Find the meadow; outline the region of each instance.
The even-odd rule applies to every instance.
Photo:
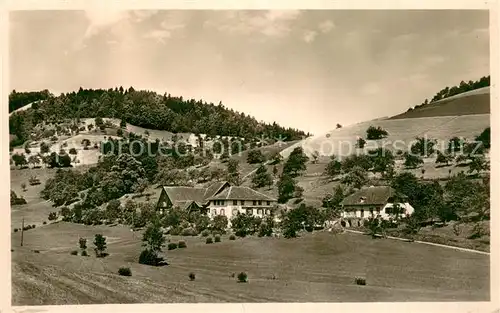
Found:
[[[231,241],[224,235],[221,243],[205,244],[204,237],[167,237],[173,242],[185,240],[188,248],[165,251],[168,266],[154,267],[138,264],[137,259],[141,249],[141,234],[120,226],[88,226],[59,222],[24,232],[24,246],[20,248],[20,233],[12,235],[12,305],[19,305],[188,302],[291,302],[442,301],[489,301],[489,260],[488,256],[413,243],[384,239],[372,239],[368,236],[350,233],[336,234],[328,232],[307,233],[296,239],[248,237]],[[98,232],[107,237],[109,257],[96,259],[91,250],[93,237]],[[79,237],[87,238],[90,257],[70,255],[70,251],[77,250]],[[132,277],[123,277],[116,273],[121,266],[131,267]],[[242,272],[248,273],[248,283],[238,283],[233,275]],[[366,286],[359,286],[354,283],[355,276],[366,278]],[[197,276],[193,282],[187,277],[192,272]]]

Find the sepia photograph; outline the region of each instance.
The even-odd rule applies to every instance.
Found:
[[[12,10],[7,13],[8,84],[3,93],[8,98],[10,209],[11,306],[38,306],[108,304],[216,303],[312,303],[491,302],[496,296],[491,288],[490,227],[491,116],[490,63],[490,10],[419,10],[197,9],[114,9],[102,7],[74,10]]]

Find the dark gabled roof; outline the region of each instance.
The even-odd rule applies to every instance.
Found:
[[[215,196],[221,189],[224,185],[228,185],[230,184],[226,181],[220,181],[222,182],[217,182],[210,185],[206,190],[204,194],[204,199],[206,199]]]
[[[390,198],[395,197],[401,198],[405,198],[406,196],[400,194],[396,196],[396,191],[392,187],[388,186],[372,186],[363,188],[348,196],[340,203],[344,206],[357,205],[382,205],[387,203]]]
[[[254,190],[248,187],[238,186],[232,186],[227,188],[218,194],[214,196],[206,199],[209,200],[256,200],[273,201],[277,201],[277,200],[269,196]]]
[[[204,203],[204,196],[206,189],[204,188],[189,187],[171,186],[164,186],[163,188],[174,206],[178,203],[188,201],[194,201],[200,203]]]

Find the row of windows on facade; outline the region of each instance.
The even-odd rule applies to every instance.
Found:
[[[405,210],[401,207],[397,208],[392,207],[388,207],[386,208],[385,209],[385,213],[388,214],[403,214]],[[370,215],[372,215],[373,217],[374,211],[376,211],[378,215],[379,214],[380,214],[381,209],[380,208],[376,208],[376,210],[375,210],[372,207],[370,210],[369,208]],[[364,218],[364,214],[365,210],[361,209],[360,212],[360,216]],[[354,212],[349,212],[351,213],[351,215],[356,213]]]
[[[215,205],[225,205],[225,200],[215,200],[211,202]],[[253,200],[252,203],[254,206],[257,205],[262,205],[262,202],[264,201],[258,200]],[[238,205],[238,200],[233,200],[232,203],[234,205]],[[245,205],[245,201],[243,200],[241,200],[239,201],[240,205]],[[266,201],[267,206],[268,205],[271,205],[271,203],[270,201]]]
[[[257,209],[257,214],[260,215],[264,214],[269,215],[271,214],[271,210],[267,209]],[[247,214],[253,214],[254,209],[247,208],[246,211]],[[225,215],[225,210],[220,208],[218,216],[219,215]],[[233,209],[232,211],[232,215],[237,215],[239,211],[237,210],[239,209]],[[217,215],[217,209],[213,209],[212,211],[212,215]]]

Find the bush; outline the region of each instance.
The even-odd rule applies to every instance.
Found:
[[[178,246],[178,248],[187,248],[187,246],[185,242],[186,241],[179,241]]]
[[[55,212],[50,212],[48,216],[48,220],[50,221],[58,219],[57,218],[57,213]]]
[[[177,249],[178,245],[177,247],[177,243],[169,243],[168,246],[168,250],[172,250]]]
[[[32,227],[30,228],[36,228],[36,225],[34,224],[30,226]]]
[[[209,236],[206,240],[206,244],[212,244],[213,243],[213,239],[210,237]]]
[[[14,232],[18,232],[18,229],[16,228],[14,228]]]
[[[364,278],[356,277],[355,279],[355,283],[358,285],[366,285],[366,279]]]
[[[78,255],[78,251],[74,250],[73,251],[72,250],[70,254],[73,255]]]
[[[142,251],[139,257],[139,263],[141,264],[157,266],[159,264],[163,261],[163,258],[157,256],[157,254],[155,252],[148,249],[146,249]]]
[[[132,272],[131,272],[130,268],[126,267],[120,267],[118,271],[119,275],[124,276],[132,276]]]
[[[203,230],[201,234],[204,238],[205,237],[209,236],[209,231],[207,230],[204,230],[204,232]]]
[[[84,257],[88,256],[88,254],[86,250],[84,250],[81,252],[81,256],[86,256]]]
[[[43,225],[46,225],[48,223],[45,221],[43,221]]]
[[[237,277],[238,281],[239,282],[246,283],[248,281],[248,277],[246,273],[244,272],[240,272],[242,273],[239,273]]]
[[[172,228],[169,232],[169,234],[175,236],[180,235],[182,230],[181,229],[180,227],[176,227]]]
[[[221,242],[221,238],[220,235],[216,235],[215,238],[215,242]]]
[[[195,274],[191,272],[189,275],[189,279],[192,281],[194,281],[196,277],[195,278]]]
[[[235,240],[236,239],[235,235],[230,235],[229,240]]]
[[[181,235],[184,236],[197,236],[198,234],[194,228],[186,228],[182,230]]]

